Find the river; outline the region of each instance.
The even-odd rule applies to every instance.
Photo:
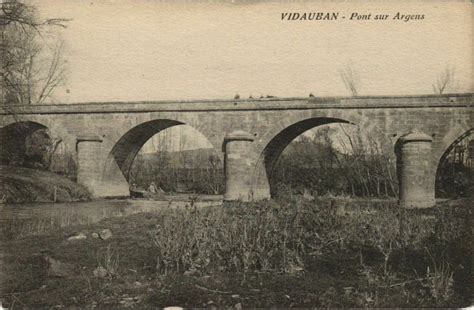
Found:
[[[170,208],[183,207],[186,205],[191,205],[191,200],[195,200],[194,205],[198,207],[215,206],[222,205],[222,196],[198,196],[196,200],[188,195],[175,195],[166,197],[162,200],[132,199],[107,199],[82,202],[56,203],[38,203],[16,204],[0,204],[0,225],[4,226],[5,224],[13,222],[34,222],[35,224],[42,223],[42,225],[62,227],[79,224],[93,224],[105,218],[125,216],[136,213],[151,212],[156,212],[165,208]]]

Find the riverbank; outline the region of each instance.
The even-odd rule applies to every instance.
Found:
[[[145,212],[107,218],[94,223],[73,224],[20,235],[4,233],[1,237],[3,252],[1,302],[8,308],[23,307],[140,308],[172,306],[214,308],[278,307],[283,308],[342,307],[459,307],[468,305],[472,290],[470,253],[472,237],[469,224],[472,213],[469,202],[463,201],[463,205],[441,206],[428,210],[401,210],[391,203],[348,202],[341,211],[338,202],[308,201],[299,199],[283,203],[265,202],[251,204],[227,203],[222,207],[200,207],[192,201],[171,208],[159,202],[136,200],[90,202],[90,209],[105,209],[104,204],[110,203],[110,208]]]
[[[67,178],[51,172],[12,166],[4,166],[0,165],[0,201],[7,203],[67,202],[80,201],[86,201],[90,199],[90,195],[84,187],[72,181]]]

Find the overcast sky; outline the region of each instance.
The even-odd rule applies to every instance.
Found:
[[[311,92],[318,96],[350,95],[341,80],[339,70],[351,62],[361,77],[360,95],[389,95],[430,94],[438,73],[448,66],[456,68],[457,92],[472,92],[472,5],[468,2],[381,3],[363,4],[326,2],[237,4],[233,3],[190,3],[173,4],[156,1],[131,1],[31,0],[39,9],[43,17],[61,17],[73,19],[62,33],[66,45],[67,81],[55,94],[55,102],[64,103],[99,101],[120,101],[186,99],[231,99],[238,92],[242,97],[266,95],[273,95],[281,97],[306,96]],[[285,12],[338,12],[347,18],[334,21],[281,21],[281,14]],[[349,21],[352,12],[390,15],[389,21]],[[390,19],[398,12],[405,14],[424,14],[424,20],[405,22]]]

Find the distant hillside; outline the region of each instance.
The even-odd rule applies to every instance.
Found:
[[[56,202],[84,201],[90,199],[90,195],[86,189],[78,184],[66,178],[51,172],[12,166],[0,166],[0,201],[11,203],[44,202],[53,202],[56,195]]]

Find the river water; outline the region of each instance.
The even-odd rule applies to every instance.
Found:
[[[47,222],[51,225],[63,227],[78,224],[92,224],[109,217],[119,217],[137,213],[150,212],[156,212],[165,208],[170,208],[183,207],[186,205],[191,205],[191,200],[196,200],[192,203],[197,207],[214,206],[222,205],[222,196],[200,196],[196,199],[187,195],[176,195],[174,196],[168,196],[161,200],[131,199],[124,199],[98,200],[83,202],[55,203],[2,204],[0,204],[0,225],[10,222],[20,221],[23,222],[30,220]]]

